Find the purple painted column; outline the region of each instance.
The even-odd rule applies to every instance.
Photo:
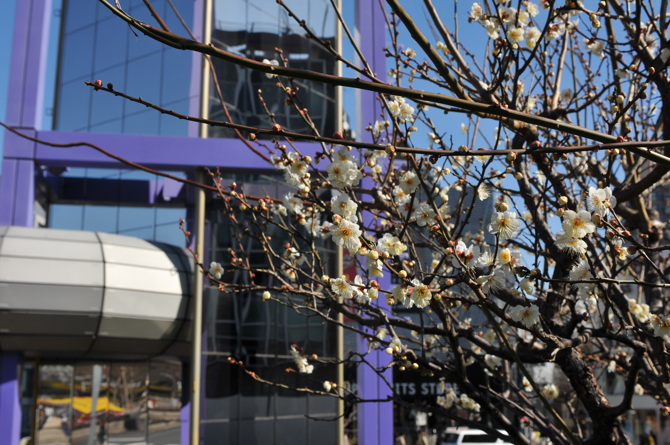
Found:
[[[15,353],[2,353],[0,356],[0,443],[8,445],[18,445],[20,440],[21,420],[21,410],[19,394],[18,375],[18,355]]]
[[[385,46],[386,26],[382,10],[379,3],[359,0],[357,4],[357,30],[360,37],[359,44],[373,71],[381,79],[385,79],[386,62],[382,48]],[[378,403],[365,403],[358,405],[358,442],[362,445],[393,445],[393,403],[390,401]],[[380,118],[381,107],[375,93],[360,91],[357,97],[357,122],[359,126],[357,132],[365,142],[371,142],[371,135],[363,129]],[[392,395],[392,391],[378,375],[367,366],[359,366],[357,377],[358,395],[364,399],[384,399]],[[376,369],[390,364],[391,357],[382,350],[376,349],[367,355],[367,359]],[[385,277],[379,281],[381,286],[387,289],[391,287],[390,278],[387,272]],[[359,336],[359,352],[367,352],[368,342]],[[392,384],[393,380],[392,370],[388,369],[384,374],[386,379]],[[378,301],[381,307],[387,305],[382,296]]]
[[[35,129],[40,129],[43,110],[50,17],[52,11],[51,0],[22,0],[16,2],[16,9],[9,76],[8,100],[7,104],[6,121],[10,126]]]
[[[2,163],[2,176],[0,176],[0,225],[15,225],[33,227],[34,205],[35,165],[34,160],[35,144],[12,133],[6,131],[4,141],[4,159]],[[24,133],[34,136],[35,132],[23,129]]]
[[[30,160],[8,158],[3,160],[2,165],[2,175],[0,178],[0,225],[16,225],[20,226],[33,227],[34,223],[34,161]]]
[[[190,371],[191,365],[187,362],[182,364],[182,394],[181,401],[182,403],[180,415],[181,425],[181,445],[189,445],[190,439],[190,392],[191,384]]]

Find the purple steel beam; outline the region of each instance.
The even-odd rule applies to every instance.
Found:
[[[386,64],[384,53],[386,27],[383,12],[378,2],[358,1],[357,6],[357,27],[360,37],[361,50],[380,80],[385,78]],[[393,445],[393,402],[387,402],[358,404],[358,443],[362,445]],[[361,365],[358,369],[357,378],[358,395],[364,399],[382,400],[392,396],[392,391],[370,366]],[[359,127],[357,131],[363,141],[371,142],[371,135],[363,130],[369,124],[378,119],[382,110],[375,93],[359,90],[357,100],[358,108],[357,119]],[[375,349],[366,356],[372,366],[379,369],[388,365],[392,359],[382,349]],[[367,352],[368,342],[359,336],[358,344],[359,352],[363,353]],[[391,288],[390,278],[388,272],[380,281],[380,285],[385,288]],[[392,386],[393,383],[392,369],[387,369],[383,374]],[[381,297],[378,301],[379,306],[387,306]]]
[[[20,439],[21,423],[21,410],[19,394],[18,375],[18,355],[15,353],[6,353],[0,353],[0,443],[10,445],[18,445]]]
[[[47,52],[51,6],[51,0],[26,0],[16,2],[16,8],[10,66],[6,121],[10,126],[28,128],[40,128],[43,109],[44,92],[47,60]]]

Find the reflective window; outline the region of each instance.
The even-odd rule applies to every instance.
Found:
[[[35,444],[40,445],[50,445],[56,443],[69,443],[69,437],[72,430],[71,426],[73,421],[72,394],[74,367],[69,365],[40,365],[35,411],[35,426],[36,436]]]
[[[56,96],[53,127],[58,130],[187,136],[187,122],[164,116],[143,106],[131,103],[107,93],[94,91],[83,82],[101,79],[105,85],[112,82],[115,89],[134,96],[139,96],[162,107],[188,114],[191,102],[190,92],[191,76],[194,57],[191,53],[172,49],[154,41],[138,32],[134,32],[121,20],[117,18],[101,3],[89,0],[63,0],[61,38],[56,87]],[[188,35],[167,0],[153,1],[153,6],[175,33]],[[151,24],[155,24],[143,2],[135,0],[123,3],[125,10],[139,19]],[[190,0],[173,0],[175,7],[186,23],[192,26],[194,14],[194,2]]]
[[[54,228],[97,231],[125,235],[180,246],[185,246],[185,236],[179,228],[179,220],[186,217],[184,188],[181,183],[139,171],[112,169],[72,168],[66,170],[58,169],[47,170],[39,180],[44,188],[48,189],[50,193],[44,193],[44,207],[48,209],[48,226]],[[183,173],[173,172],[177,176],[184,176]]]
[[[181,442],[181,428],[182,366],[180,362],[167,360],[133,363],[107,363],[45,364],[38,366],[36,404],[32,405],[35,421],[36,445],[95,445],[130,443],[138,444],[153,443],[176,444]],[[24,429],[24,437],[30,435],[30,426]],[[23,394],[32,400],[32,392]]]
[[[205,444],[215,445],[223,442],[238,445],[253,443],[276,444],[289,436],[294,443],[305,444],[318,443],[322,444],[337,443],[337,423],[312,420],[305,417],[334,419],[337,415],[336,401],[332,398],[312,396],[305,393],[280,389],[258,382],[227,360],[231,356],[242,361],[247,369],[268,380],[291,387],[307,387],[322,391],[322,381],[336,379],[334,368],[316,367],[313,374],[308,375],[285,371],[296,368],[290,352],[294,344],[308,353],[324,357],[335,357],[336,330],[334,325],[326,323],[319,317],[307,317],[286,306],[263,302],[260,291],[225,293],[212,286],[206,289],[204,327],[205,331],[206,407],[203,414]],[[244,254],[240,250],[228,212],[216,207],[216,200],[210,206],[210,259],[224,264],[226,283],[248,284],[249,277],[230,268],[230,248],[235,249],[238,257],[247,257],[254,267],[266,267],[268,263],[267,255],[253,236],[244,236]],[[279,177],[252,175],[226,175],[221,182],[224,189],[234,180],[247,194],[281,196],[285,193]],[[288,235],[271,225],[262,234],[270,236],[274,251],[283,251]],[[318,240],[321,257],[325,259],[327,268],[334,266],[334,247],[322,240]],[[257,273],[253,282],[272,284],[273,276]],[[235,218],[243,227],[248,216],[245,212],[235,212]],[[295,296],[295,303],[302,303],[302,297]],[[326,269],[326,273],[332,274],[332,270]]]
[[[274,0],[215,0],[212,42],[216,46],[237,54],[260,61],[278,59],[277,49],[281,50],[289,67],[312,70],[325,73],[334,73],[334,62],[325,50],[311,39],[305,38],[305,33]],[[272,113],[277,123],[292,131],[313,132],[292,106],[287,106],[285,93],[276,86],[277,79],[221,61],[215,61],[216,76],[228,111],[233,122],[270,129],[273,123],[267,112]],[[335,127],[335,95],[333,86],[305,81],[295,80],[291,85],[286,79],[281,79],[286,84],[299,92],[294,102],[302,109],[307,108],[317,130],[322,134],[331,135]],[[299,13],[313,29],[318,37],[335,42],[335,19],[329,1],[292,0],[286,2],[290,8]],[[210,93],[210,119],[227,120],[213,84]],[[210,129],[210,137],[233,137],[231,130],[215,127]],[[263,102],[258,97],[261,89]]]

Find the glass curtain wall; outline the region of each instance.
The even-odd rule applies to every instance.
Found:
[[[205,406],[203,410],[204,443],[208,445],[228,444],[232,445],[277,444],[289,439],[295,444],[337,444],[337,424],[333,420],[338,416],[335,398],[309,395],[303,392],[290,391],[255,381],[237,366],[227,360],[232,357],[243,362],[246,368],[267,380],[292,387],[308,387],[322,391],[323,380],[335,381],[334,369],[324,370],[317,366],[313,374],[308,375],[286,371],[296,367],[290,354],[292,344],[323,357],[335,357],[336,333],[334,325],[324,323],[319,316],[308,317],[282,305],[263,302],[260,292],[220,292],[214,285],[205,290],[205,347],[203,367],[206,371],[205,386]],[[226,271],[225,282],[242,284],[249,282],[249,277],[244,273],[230,269],[230,249],[234,249],[238,256],[245,255],[254,267],[268,266],[267,258],[260,245],[251,237],[244,237],[244,254],[241,251],[227,212],[217,206],[214,200],[210,217],[210,260],[221,262]],[[286,187],[278,181],[282,178],[256,175],[237,175],[224,178],[223,187],[234,180],[247,194],[280,196]],[[269,226],[267,233],[276,251],[282,251],[287,241],[285,234]],[[334,273],[334,247],[325,243],[319,247],[323,258],[328,258],[326,273]],[[271,283],[272,276],[258,274],[253,278],[256,283]],[[235,211],[235,219],[245,225],[245,212]]]
[[[217,94],[216,82],[212,82],[210,93],[210,119],[228,121],[226,113],[230,114],[233,122],[258,127],[269,128],[276,122],[286,129],[309,133],[313,131],[293,107],[308,108],[315,130],[324,135],[332,135],[335,129],[335,118],[336,106],[333,86],[298,80],[290,83],[283,77],[284,85],[298,92],[292,103],[287,103],[287,97],[283,90],[277,87],[277,79],[228,63],[215,60],[216,78],[225,103],[225,110]],[[213,0],[213,21],[211,41],[215,46],[240,55],[260,61],[273,60],[280,64],[279,49],[288,67],[313,70],[324,73],[334,73],[335,65],[331,56],[315,41],[305,37],[305,31],[289,17],[286,11],[273,0]],[[284,2],[311,26],[318,37],[335,43],[335,17],[329,2],[321,0],[289,0]],[[213,127],[208,131],[211,137],[234,137],[233,131],[219,127]]]
[[[193,56],[190,52],[175,50],[133,31],[98,1],[86,0],[62,0],[61,42],[56,73],[56,96],[53,129],[70,131],[187,136],[187,123],[171,117],[163,117],[157,112],[106,93],[96,92],[85,85],[85,81],[102,80],[104,85],[112,83],[115,89],[134,96],[139,96],[165,108],[188,114],[190,105],[190,87]],[[174,32],[183,35],[188,35],[168,0],[152,1],[152,5]],[[156,24],[142,0],[127,0],[122,2],[125,12],[147,23]],[[185,22],[192,26],[194,14],[194,0],[171,0]]]
[[[181,427],[180,414],[182,399],[182,364],[176,361],[154,360],[149,362],[125,363],[92,363],[24,365],[23,395],[33,399],[34,425],[23,425],[22,437],[32,436],[31,429],[35,431],[34,445],[112,445],[132,443],[181,443]],[[34,378],[33,369],[37,369],[37,379]]]

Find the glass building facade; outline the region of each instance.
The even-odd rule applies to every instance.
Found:
[[[115,16],[100,2],[88,0],[62,0],[60,42],[56,73],[56,91],[53,127],[58,130],[112,133],[186,136],[188,132],[187,123],[158,113],[145,107],[108,94],[100,94],[85,86],[84,82],[99,79],[132,96],[138,96],[159,106],[189,115],[192,100],[198,97],[191,90],[193,71],[192,54],[165,46],[145,36],[132,32],[126,24]],[[190,0],[173,0],[174,11],[168,1],[153,2],[153,6],[172,30],[183,35],[189,35],[181,20],[191,27],[194,22],[194,2]],[[125,11],[140,20],[152,24],[152,18],[142,0],[132,0],[123,4]]]
[[[99,146],[121,158],[182,178],[195,179],[198,168],[213,167],[250,190],[281,196],[288,190],[272,168],[263,167],[229,132],[210,128],[209,138],[199,137],[197,126],[86,86],[84,82],[100,79],[103,84],[182,114],[198,115],[204,106],[212,119],[227,120],[225,108],[236,123],[270,128],[272,119],[288,130],[333,134],[339,111],[332,86],[293,81],[294,99],[288,104],[275,79],[215,61],[216,78],[222,93],[224,108],[212,81],[207,97],[202,97],[202,58],[197,54],[166,47],[132,30],[96,0],[17,0],[6,123],[57,145],[83,140],[90,145],[64,148],[33,143],[6,132],[0,180],[0,224],[121,234],[184,248],[190,241],[178,228],[182,218],[189,229],[195,221],[195,190],[151,172],[139,172],[95,150]],[[21,326],[23,346],[0,350],[0,444],[19,445],[22,438],[38,445],[75,444],[189,444],[191,357],[184,349],[160,355],[138,352],[132,360],[123,356],[126,343],[109,338],[106,344],[117,348],[117,354],[72,354],[51,340],[48,355],[27,326]],[[225,294],[205,283],[204,295],[200,424],[201,444],[269,444],[289,440],[301,444],[339,444],[336,399],[297,393],[257,382],[228,359],[243,360],[249,371],[274,382],[322,390],[322,381],[337,379],[333,372],[317,368],[309,377],[285,370],[294,364],[289,352],[294,344],[324,358],[335,358],[335,329],[317,318],[303,316],[284,306],[263,304],[261,296],[251,293]],[[151,4],[172,31],[210,41],[220,48],[261,61],[282,59],[290,67],[334,73],[334,61],[273,0],[151,0]],[[231,224],[212,194],[207,196],[205,263],[214,260],[226,264],[232,241]],[[327,1],[292,0],[286,3],[312,26],[318,37],[335,42],[335,17]],[[386,443],[388,412],[369,404],[358,419],[371,427],[359,435],[359,444]],[[156,24],[142,0],[120,0],[123,10],[141,21]],[[365,37],[374,27],[360,27],[363,48],[383,45],[384,36]],[[373,20],[370,5],[359,4],[357,12],[363,25]],[[359,385],[362,397],[385,398],[371,384]],[[259,265],[266,259],[252,243],[246,247],[251,261]],[[211,1],[211,36],[203,36],[206,5]],[[326,243],[321,248],[334,272],[334,250]],[[3,304],[4,293],[0,292],[0,319],[7,320],[13,315]],[[57,325],[60,315],[48,309],[40,317]],[[313,121],[308,124],[292,110],[308,108]],[[0,341],[16,338],[11,330],[0,329]],[[359,100],[362,107],[375,106],[375,100]],[[368,116],[378,116],[378,110],[360,109]],[[245,280],[242,275],[225,277],[230,281]],[[277,235],[272,238],[280,245],[287,242]]]
[[[42,10],[42,44],[27,42],[21,49],[26,59],[41,54],[38,76],[43,97],[19,97],[36,108],[29,122],[19,116],[15,125],[34,129],[37,135],[48,139],[85,140],[155,169],[193,180],[197,166],[216,167],[249,190],[256,189],[278,196],[289,191],[272,169],[260,170],[254,160],[234,158],[207,150],[221,145],[237,147],[229,132],[212,130],[208,136],[219,140],[195,138],[198,127],[84,85],[98,79],[116,89],[183,114],[198,115],[202,100],[209,104],[209,118],[227,120],[214,86],[218,81],[225,106],[235,123],[270,127],[273,119],[289,130],[308,131],[312,124],[317,131],[330,135],[335,129],[337,106],[333,87],[294,81],[290,86],[297,91],[293,104],[309,109],[313,123],[298,118],[274,79],[215,61],[216,75],[208,97],[201,98],[201,58],[189,52],[172,49],[135,32],[96,0],[30,0],[30,6],[18,4],[17,21],[34,25],[33,10]],[[335,328],[314,317],[305,317],[284,306],[263,304],[261,296],[253,293],[226,294],[206,284],[204,292],[202,367],[201,444],[213,444],[296,443],[338,444],[337,422],[337,405],[334,398],[307,395],[260,383],[229,361],[231,357],[244,362],[248,370],[277,383],[321,390],[323,380],[337,380],[333,370],[317,370],[309,377],[285,370],[294,366],[290,351],[293,344],[327,359],[336,357]],[[6,423],[2,403],[9,396],[0,389],[0,436],[27,439],[34,445],[148,443],[175,444],[189,442],[189,355],[175,354],[128,360],[102,354],[74,356],[66,351],[44,355],[38,349],[31,351],[3,351],[0,363],[16,384],[20,410]],[[11,207],[0,224],[113,233],[184,247],[189,242],[179,228],[180,219],[193,223],[196,193],[174,180],[125,167],[92,151],[59,152],[25,155],[16,139],[6,141],[0,205]],[[277,59],[280,48],[288,66],[334,73],[335,66],[329,55],[305,34],[273,0],[212,1],[212,42],[223,49],[258,60]],[[150,3],[171,30],[186,37],[191,32],[202,39],[205,0],[157,0]],[[210,194],[206,219],[207,248],[205,261],[226,262],[233,243],[231,222]],[[335,19],[328,2],[300,0],[288,4],[308,17],[321,37],[335,41]],[[138,20],[156,24],[142,0],[121,1],[123,9]],[[249,259],[257,265],[266,260],[258,246],[248,245]],[[209,159],[194,158],[193,144],[205,144]],[[331,245],[320,245],[325,257],[335,257]],[[15,79],[28,86],[27,70]],[[277,234],[272,234],[278,246],[286,242]],[[243,276],[226,276],[227,281],[245,280]]]

